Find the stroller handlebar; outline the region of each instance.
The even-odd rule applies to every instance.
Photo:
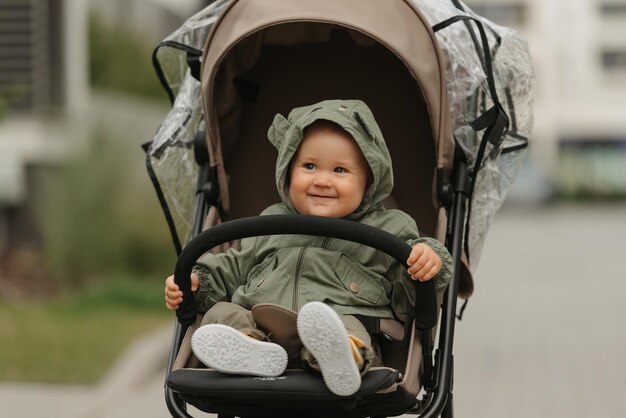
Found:
[[[194,265],[198,258],[211,249],[220,244],[242,238],[257,236],[294,234],[299,235],[325,236],[354,242],[374,248],[391,256],[406,268],[408,267],[406,262],[411,252],[411,247],[401,239],[381,229],[347,220],[305,215],[266,215],[239,219],[219,224],[197,235],[184,248],[178,258],[174,274],[174,280],[183,293],[183,300],[176,312],[179,323],[187,326],[193,324],[197,314],[192,293],[190,276]],[[416,291],[416,324],[421,324],[420,328],[433,328],[436,324],[437,312],[434,280],[425,282],[415,281]]]

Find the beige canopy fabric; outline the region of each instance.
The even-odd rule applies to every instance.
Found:
[[[227,187],[226,173],[236,175],[234,171],[223,169],[229,162],[228,154],[237,159],[229,150],[246,151],[236,145],[243,135],[253,135],[256,141],[264,141],[261,135],[271,120],[252,134],[242,123],[242,114],[247,107],[237,83],[251,84],[257,89],[272,90],[268,113],[288,112],[289,108],[314,102],[319,98],[317,92],[330,90],[327,86],[339,87],[334,91],[353,92],[352,97],[334,95],[320,99],[369,97],[368,105],[382,110],[374,114],[382,125],[393,125],[400,117],[416,121],[428,115],[421,128],[413,129],[414,136],[403,141],[432,141],[434,154],[413,155],[415,163],[429,168],[415,173],[421,179],[426,179],[431,198],[421,195],[419,200],[436,200],[433,194],[434,168],[441,168],[446,172],[450,170],[454,144],[451,133],[444,75],[445,65],[430,26],[411,3],[399,0],[385,2],[383,8],[378,0],[346,0],[339,2],[332,0],[302,1],[267,0],[237,0],[229,5],[214,25],[205,44],[201,77],[207,133],[212,162],[220,171],[223,210],[239,212],[231,198],[236,187]],[[285,72],[283,80],[273,84],[268,80],[257,77],[265,57],[290,48],[297,57],[298,49],[310,54],[316,45],[324,45],[325,50],[318,48],[315,68],[306,60],[298,62],[280,62],[274,71]],[[362,52],[351,62],[341,58],[349,42]],[[427,231],[432,234],[437,213],[437,204],[430,211]],[[372,76],[361,78],[363,83],[350,89],[345,86],[369,71]],[[412,90],[413,98],[401,100],[398,89]],[[403,77],[404,85],[395,86],[392,77]],[[389,90],[375,97],[371,91],[380,88]],[[337,39],[336,32],[348,33],[349,39]],[[419,144],[416,151],[426,150],[429,145]],[[250,72],[256,71],[257,78],[251,83]],[[378,104],[371,101],[383,99],[390,101]],[[325,70],[326,76],[322,77],[320,69]],[[387,132],[382,129],[389,143]]]

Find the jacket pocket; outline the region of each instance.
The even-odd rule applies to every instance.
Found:
[[[245,287],[245,292],[250,293],[256,291],[264,282],[267,276],[276,268],[277,262],[277,258],[276,253],[274,253],[265,258],[262,262],[253,268],[248,275]]]
[[[358,298],[375,305],[380,306],[389,304],[385,286],[388,283],[385,278],[368,269],[344,254],[342,254],[337,265],[336,273],[346,290]]]

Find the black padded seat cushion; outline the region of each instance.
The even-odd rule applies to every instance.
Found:
[[[387,394],[375,394],[381,390],[391,387],[400,380],[399,371],[388,368],[382,368],[369,371],[363,378],[361,388],[351,397],[339,397],[328,391],[320,375],[302,370],[287,370],[282,376],[271,378],[229,375],[205,369],[182,369],[171,372],[166,384],[183,399],[190,404],[203,411],[223,413],[241,416],[256,416],[292,416],[297,411],[299,416],[340,416],[347,417],[368,416],[376,404],[389,415],[399,415],[412,408],[416,402],[415,398],[400,388]],[[366,415],[361,415],[360,409],[369,411]]]
[[[240,400],[242,396],[247,399],[270,399],[325,400],[338,400],[338,396],[331,393],[326,387],[320,375],[302,370],[288,370],[282,375],[278,377],[255,377],[225,374],[206,369],[181,369],[171,372],[168,381],[168,386],[176,392],[212,397],[229,398]],[[361,398],[391,386],[399,380],[399,372],[387,367],[369,371],[363,378],[361,388],[349,398]]]

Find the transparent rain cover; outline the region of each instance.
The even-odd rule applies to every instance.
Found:
[[[450,1],[411,0],[433,26],[457,15],[469,16],[480,20],[486,28],[493,62],[495,84],[499,100],[509,118],[510,126],[502,142],[496,145],[489,143],[478,173],[471,205],[468,242],[470,267],[474,271],[478,264],[482,247],[490,224],[496,212],[502,205],[523,161],[533,122],[534,72],[525,39],[512,29],[500,26],[473,13],[467,6],[459,3],[465,11],[459,9]],[[197,170],[193,154],[193,139],[202,122],[202,101],[200,83],[191,76],[187,62],[187,53],[201,54],[207,36],[218,15],[232,0],[218,0],[186,21],[179,29],[163,41],[155,51],[155,63],[168,92],[173,99],[173,107],[157,132],[148,150],[149,158],[166,203],[180,241],[185,242],[189,239],[194,207]],[[437,32],[436,36],[447,63],[446,73],[448,97],[455,140],[464,152],[472,168],[475,164],[483,132],[475,132],[470,123],[493,105],[488,89],[479,34],[475,23],[459,21]]]
[[[165,87],[173,101],[172,108],[157,131],[147,151],[149,161],[164,202],[164,211],[170,214],[175,240],[184,245],[190,238],[195,207],[196,183],[199,170],[194,158],[194,137],[203,124],[203,107],[201,93],[201,83],[191,75],[187,61],[187,53],[200,55],[209,32],[217,17],[230,0],[220,0],[188,19],[178,30],[162,41],[155,51],[155,64]]]
[[[509,118],[509,129],[499,145],[488,143],[484,158],[479,168],[472,198],[468,234],[469,264],[472,271],[476,269],[489,226],[495,214],[502,205],[509,189],[516,177],[526,154],[526,146],[532,130],[535,80],[530,53],[525,39],[513,29],[501,26],[473,13],[465,4],[458,2],[463,11],[450,1],[412,0],[433,26],[454,16],[463,15],[478,19],[485,27],[493,62],[494,79],[498,98]],[[474,167],[483,132],[475,132],[470,123],[493,105],[489,92],[478,28],[473,22],[459,21],[435,33],[440,47],[447,59],[446,73],[448,97],[455,140],[465,153],[470,167]]]

